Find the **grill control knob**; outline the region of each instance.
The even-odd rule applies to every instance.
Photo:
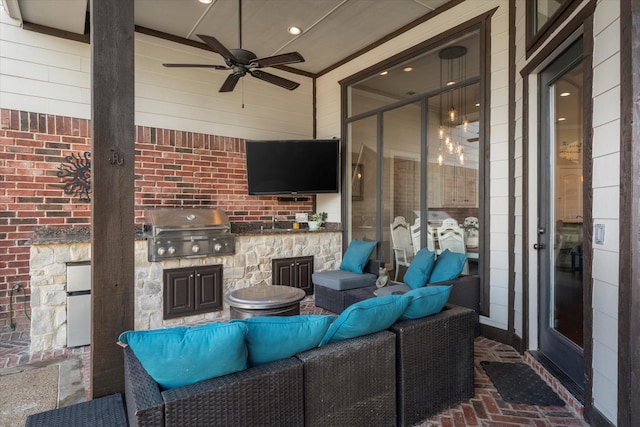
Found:
[[[168,251],[169,255],[171,255],[175,254],[176,250],[176,248],[172,246],[170,246],[167,251]]]
[[[157,254],[161,256],[165,254],[166,250],[164,247],[159,247],[157,250]]]
[[[198,253],[200,250],[200,246],[198,244],[194,244],[191,248],[192,252],[194,253]]]
[[[217,242],[214,246],[214,250],[215,252],[219,252],[222,248],[222,244],[218,243]]]

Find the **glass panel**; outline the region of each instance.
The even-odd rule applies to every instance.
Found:
[[[553,210],[555,230],[555,238],[553,256],[552,326],[559,332],[580,347],[583,347],[583,294],[582,279],[583,257],[583,207],[582,198],[583,176],[582,159],[583,151],[582,128],[582,64],[559,79],[551,88],[552,107],[554,146],[552,169],[554,173],[552,190],[554,203]]]
[[[556,12],[561,9],[562,5],[566,3],[570,0],[534,0],[530,3],[532,6],[531,15],[533,35],[537,34],[540,29],[548,22],[549,22]]]
[[[348,162],[351,166],[351,173],[347,174],[348,185],[351,190],[350,206],[351,230],[351,239],[366,240],[376,240],[377,186],[377,120],[375,116],[351,123],[348,127],[350,146],[349,154],[350,158]]]
[[[398,267],[392,250],[391,225],[395,217],[402,216],[409,225],[413,225],[420,209],[420,187],[421,125],[421,103],[415,103],[383,113],[383,145],[384,149],[383,164],[384,171],[382,192],[383,204],[382,222],[383,226],[383,252],[386,264],[395,271]],[[415,251],[413,247],[416,243],[406,249],[407,258],[412,258]],[[400,275],[406,270],[401,269]],[[411,238],[406,240],[411,243]]]
[[[479,31],[477,30],[463,35],[442,45],[378,72],[349,87],[349,108],[348,117],[375,110],[418,94],[431,92],[443,86],[444,75],[449,69],[442,69],[442,64],[450,65],[447,61],[441,59],[440,52],[451,46],[466,49],[462,58],[464,62],[463,76],[459,72],[458,61],[456,61],[454,73],[458,76],[454,80],[476,78],[480,75],[480,62]],[[445,84],[452,80],[448,79]]]
[[[467,268],[469,274],[477,274],[479,258],[479,200],[478,196],[480,156],[479,143],[479,83],[428,98],[427,137],[428,144],[427,183],[427,203],[428,211],[426,231],[432,240],[427,240],[426,245],[439,251],[447,249],[466,252],[469,260]],[[462,234],[464,245],[460,245],[458,233]],[[443,237],[443,241],[439,242],[439,237]]]

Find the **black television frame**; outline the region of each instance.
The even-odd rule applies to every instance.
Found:
[[[245,147],[248,195],[286,195],[340,193],[340,139],[296,139],[294,140],[247,140]]]

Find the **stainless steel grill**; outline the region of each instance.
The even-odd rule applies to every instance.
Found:
[[[225,212],[215,209],[196,209],[160,208],[145,211],[145,218],[144,233],[148,243],[148,258],[150,262],[185,257],[199,257],[217,255],[226,255],[235,253],[235,237],[231,232],[231,227]]]

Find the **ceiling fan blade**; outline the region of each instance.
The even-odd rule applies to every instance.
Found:
[[[237,83],[242,76],[239,74],[233,73],[235,74],[230,74],[225,81],[219,91],[220,92],[229,92],[233,91]]]
[[[221,43],[215,38],[211,36],[203,35],[198,35],[198,37],[202,39],[213,51],[218,53],[224,58],[227,63],[231,62],[232,63],[237,63],[238,59]]]
[[[277,76],[260,70],[251,70],[251,75],[257,78],[262,80],[276,85],[289,90],[295,90],[299,85],[299,83]]]
[[[163,63],[163,66],[167,67],[184,68],[194,67],[195,68],[213,68],[219,70],[225,70],[229,69],[229,67],[220,65],[204,64],[181,64]]]
[[[257,59],[251,62],[251,66],[260,68],[265,67],[290,64],[295,63],[304,62],[305,60],[302,55],[297,52],[288,53],[262,58]]]

